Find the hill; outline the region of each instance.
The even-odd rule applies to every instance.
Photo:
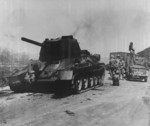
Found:
[[[150,62],[150,47],[149,47],[145,49],[144,50],[137,53],[139,56],[144,57],[148,59]]]

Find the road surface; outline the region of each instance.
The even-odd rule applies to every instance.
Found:
[[[76,95],[72,95],[63,91],[55,94],[50,92],[48,93],[25,93],[19,94],[11,92],[8,87],[0,90],[0,126],[150,126],[149,118],[150,102],[149,104],[150,98],[150,87],[149,82],[145,83],[146,82],[138,82],[122,80],[120,82],[120,86],[111,86],[112,82],[106,78],[105,83],[103,87],[99,87],[83,93]]]

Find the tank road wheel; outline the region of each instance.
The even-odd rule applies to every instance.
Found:
[[[89,87],[93,87],[94,83],[94,78],[92,77],[90,77],[88,81],[88,85]]]
[[[88,79],[87,78],[83,78],[82,82],[83,80],[83,87],[84,89],[88,88]]]
[[[102,76],[98,76],[98,84],[102,86],[103,86],[105,77],[105,72]]]
[[[100,76],[96,77],[98,78],[98,85],[101,85],[101,77]]]
[[[74,89],[75,93],[80,93],[82,89],[83,83],[82,78],[76,77],[74,79]]]
[[[95,75],[94,80],[94,84],[95,86],[98,85],[98,79]]]

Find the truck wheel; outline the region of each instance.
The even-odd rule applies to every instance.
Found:
[[[145,78],[144,81],[147,82],[147,78]]]
[[[127,76],[127,80],[130,81],[131,79],[131,77],[129,76]]]

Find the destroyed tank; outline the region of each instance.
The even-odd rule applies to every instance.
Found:
[[[75,92],[73,93],[80,93],[87,90],[97,86],[102,86],[103,84],[104,79],[105,75],[105,65],[104,63],[100,63],[100,56],[101,55],[97,54],[92,55],[88,50],[81,50],[79,45],[76,39],[71,36],[62,36],[62,37],[54,39],[47,39],[42,43],[37,42],[26,38],[20,38],[24,41],[41,47],[40,53],[39,56],[39,60],[35,61],[32,60],[26,67],[21,70],[14,72],[9,78],[9,83],[10,89],[16,92],[24,92],[29,90],[32,85],[36,85],[37,83],[42,82],[42,84],[47,81],[50,85],[51,83],[52,82],[60,82],[62,85],[61,81],[69,82],[68,83],[69,87]]]

